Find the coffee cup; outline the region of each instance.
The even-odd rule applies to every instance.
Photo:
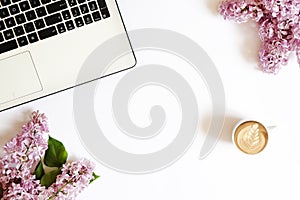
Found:
[[[269,135],[269,128],[265,126],[260,122],[253,120],[243,120],[239,122],[235,125],[235,126],[232,133],[232,140],[236,147],[243,152],[247,154],[251,154],[252,155],[257,154],[264,150],[268,143]]]

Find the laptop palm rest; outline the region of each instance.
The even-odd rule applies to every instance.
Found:
[[[41,84],[30,53],[31,52],[25,52],[20,54],[0,60],[0,105],[14,100],[37,92],[42,90],[42,86]]]

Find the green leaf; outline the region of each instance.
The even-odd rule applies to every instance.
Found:
[[[42,161],[40,161],[36,168],[34,173],[36,177],[37,180],[41,180],[41,179],[45,173],[44,170]]]
[[[93,178],[90,182],[90,184],[99,178],[101,176],[96,175],[93,171],[93,175],[94,179]]]
[[[56,180],[57,174],[58,176],[61,172],[61,170],[59,169],[52,171],[44,175],[43,176],[41,179],[41,185],[47,187],[47,188],[53,184]]]
[[[64,163],[65,165],[68,155],[67,150],[66,152],[64,145],[59,141],[49,136],[48,145],[48,149],[47,149],[45,154],[44,161],[45,165],[49,167],[61,167]]]

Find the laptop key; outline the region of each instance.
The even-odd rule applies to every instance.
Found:
[[[20,36],[24,34],[25,34],[25,32],[22,26],[19,26],[14,28],[14,32],[16,36]]]
[[[45,27],[45,21],[44,23],[43,19],[38,19],[40,20],[36,20],[35,23],[34,21],[36,29],[41,29]]]
[[[1,9],[0,10],[0,18],[3,18],[1,19],[8,17],[9,16],[9,12],[7,8],[3,8]]]
[[[75,28],[73,21],[69,20],[71,21],[67,21],[66,24],[67,30],[71,30]]]
[[[20,14],[16,16],[16,18],[17,24],[21,24],[25,22],[26,21],[25,16],[24,14]]]
[[[10,29],[3,32],[3,33],[6,40],[9,40],[13,38],[14,36],[12,29]]]
[[[12,18],[9,18],[5,19],[5,23],[7,28],[10,28],[16,25],[16,23],[14,19],[15,18],[10,17]]]
[[[101,10],[101,8],[107,8],[107,6],[105,0],[97,0],[98,4]]]
[[[45,21],[47,25],[48,26],[58,23],[62,21],[62,18],[60,14],[61,13],[57,13],[57,14],[52,15],[45,18]]]
[[[63,10],[67,8],[67,5],[65,0],[61,0],[56,2],[55,2],[46,6],[48,13],[50,14]]]
[[[51,26],[53,27],[50,27],[46,29],[39,31],[38,34],[41,40],[54,36],[58,34],[56,29],[55,26]]]
[[[40,1],[38,0],[29,0],[32,8],[34,8],[40,6]]]
[[[5,29],[5,25],[3,21],[0,21],[0,31],[4,30]]]
[[[93,11],[97,9],[97,5],[95,1],[91,1],[93,2],[89,2],[89,7],[91,11]]]
[[[9,8],[11,15],[14,15],[19,13],[20,11],[20,10],[18,6],[19,5],[13,4],[15,5],[11,5]]]
[[[89,12],[89,10],[87,4],[82,4],[84,5],[80,5],[80,9],[82,14],[85,14]]]
[[[75,7],[71,9],[71,11],[73,15],[73,17],[76,17],[80,15],[80,11],[78,7]]]
[[[25,11],[30,9],[30,6],[28,2],[26,1],[22,1],[24,2],[20,2],[19,7],[20,5],[21,11]]]
[[[0,44],[0,54],[14,49],[18,48],[18,46],[16,40],[13,40]]]
[[[11,1],[9,0],[1,0],[1,4],[2,6],[6,6],[11,4]]]
[[[24,26],[26,33],[29,33],[34,31],[35,30],[34,26],[32,22],[25,24]]]
[[[24,37],[21,37],[17,39],[18,41],[18,43],[20,47],[24,46],[28,44],[28,40],[27,40],[26,36],[22,36]]]
[[[65,11],[63,11],[62,14],[64,20],[67,20],[71,18],[71,15],[69,11],[67,10]]]
[[[84,0],[77,0],[79,4],[84,3],[86,1]]]
[[[96,11],[97,12],[92,13],[93,18],[95,22],[101,20],[101,17],[100,12]]]
[[[110,14],[107,8],[101,8],[102,17],[105,19],[106,18],[110,17]]]
[[[77,4],[76,0],[68,0],[69,6],[71,7],[76,5]]]
[[[75,21],[77,27],[80,27],[84,25],[83,19],[80,17],[78,18],[76,18]]]
[[[47,13],[45,8],[43,7],[38,8],[36,10],[36,12],[39,18],[40,17],[46,16]]]
[[[30,43],[34,43],[38,41],[39,40],[37,34],[36,33],[32,33],[27,36]]]
[[[25,14],[28,21],[30,21],[36,19],[37,17],[34,11],[32,10],[25,13]]]
[[[92,18],[90,14],[86,15],[82,18],[84,18],[85,24],[89,24],[93,22]]]
[[[57,25],[57,29],[59,33],[63,33],[66,32],[66,29],[64,24],[62,23]]]
[[[50,0],[42,0],[40,1],[44,4],[50,3],[52,1]]]

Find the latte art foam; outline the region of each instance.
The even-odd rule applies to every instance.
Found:
[[[253,121],[248,121],[239,125],[236,129],[234,135],[234,141],[239,149],[245,153],[250,154],[256,154],[260,152],[266,147],[268,140],[268,134],[267,130],[261,123]]]

